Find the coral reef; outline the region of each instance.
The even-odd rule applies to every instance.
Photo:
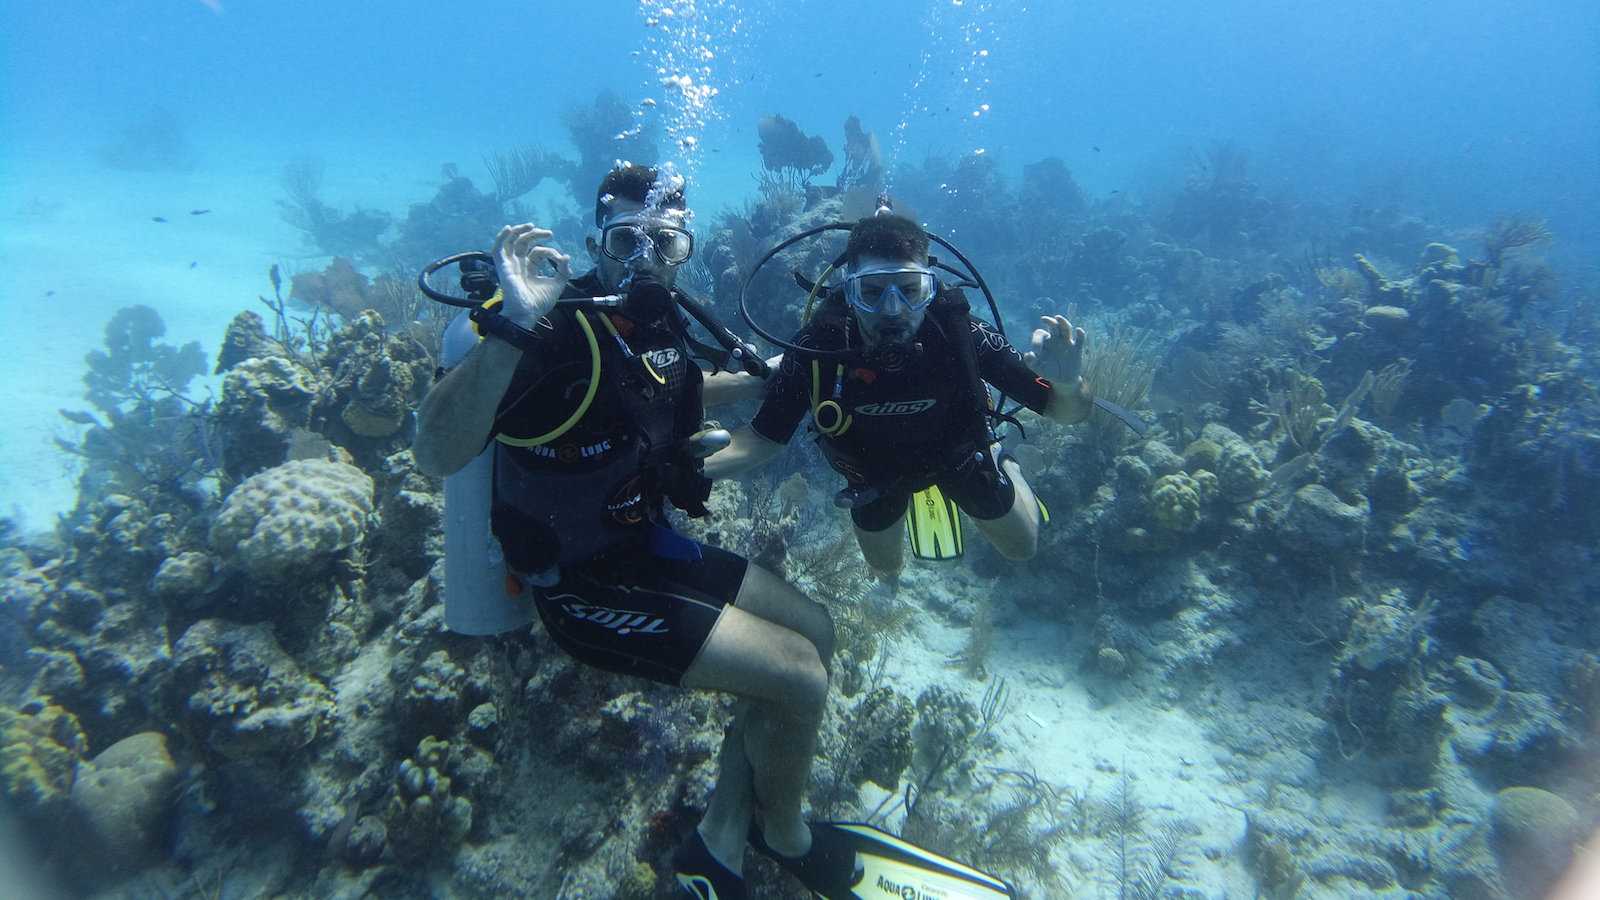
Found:
[[[828,497],[838,478],[803,447],[783,456],[773,477],[715,486],[712,518],[684,524],[686,534],[748,555],[829,607],[839,639],[810,807],[831,817],[868,820],[1013,879],[1027,895],[1533,897],[1599,815],[1589,748],[1600,713],[1595,542],[1600,533],[1600,412],[1590,282],[1538,257],[1556,238],[1534,215],[1481,223],[1427,221],[1390,198],[1339,206],[1253,172],[1243,147],[1215,145],[1175,187],[1095,194],[1076,157],[1011,160],[989,151],[886,168],[884,149],[857,118],[845,121],[841,156],[777,116],[760,129],[764,178],[702,229],[694,285],[730,318],[742,281],[766,247],[800,230],[866,213],[879,188],[979,263],[1019,347],[1040,314],[1066,314],[1091,332],[1086,374],[1098,395],[1136,410],[1152,427],[1138,436],[1101,411],[1077,427],[1034,423],[1004,439],[1053,513],[1034,561],[1003,565],[973,543],[967,562],[875,578]],[[731,703],[581,668],[537,629],[485,642],[443,629],[440,483],[418,472],[406,446],[442,321],[411,287],[417,261],[483,245],[543,179],[565,180],[573,196],[541,214],[566,242],[582,238],[597,179],[618,160],[656,158],[654,111],[607,94],[567,114],[575,161],[530,145],[486,158],[492,191],[446,165],[396,223],[384,212],[336,210],[322,200],[320,166],[298,162],[286,173],[284,213],[327,258],[293,275],[271,268],[272,291],[221,335],[216,399],[194,388],[206,365],[199,345],[171,346],[154,311],[134,306],[112,317],[62,441],[84,464],[77,508],[43,537],[0,526],[0,687],[6,799],[50,866],[71,867],[60,847],[110,845],[98,888],[134,896],[292,895],[653,896],[669,887],[668,854],[697,819]],[[750,287],[753,313],[786,331],[804,314],[793,271],[815,278],[843,247],[836,233],[782,252]],[[765,864],[748,869],[756,896],[784,891]]]

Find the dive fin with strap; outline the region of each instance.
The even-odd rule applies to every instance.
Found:
[[[886,897],[939,898],[943,900],[1015,900],[1014,889],[1005,880],[916,845],[867,824],[843,822],[833,823],[811,822],[813,848],[805,857],[791,858],[774,853],[756,833],[751,839],[757,850],[774,859],[822,900],[875,900]]]
[[[960,513],[955,503],[944,495],[936,484],[914,494],[909,502],[906,517],[907,534],[915,557],[923,560],[946,561],[960,558],[964,548]]]

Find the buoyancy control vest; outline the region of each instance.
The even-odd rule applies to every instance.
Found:
[[[990,418],[996,416],[987,385],[983,381],[970,333],[973,326],[970,306],[962,290],[945,287],[928,307],[927,318],[953,353],[962,388],[958,425],[948,454],[938,462],[940,468],[965,470],[968,466],[993,462],[988,456],[995,437]],[[831,465],[853,483],[860,482],[864,466],[842,447],[836,438],[843,434],[846,421],[837,396],[830,397],[828,387],[832,384],[835,396],[840,391],[840,379],[831,377],[836,364],[825,360],[813,374],[812,407],[813,422],[819,432],[824,453]],[[842,291],[834,290],[827,296],[810,321],[822,349],[833,350],[846,348],[860,335]],[[827,424],[822,407],[832,400],[838,420]],[[905,474],[910,481],[922,481],[927,473],[913,472]],[[915,358],[907,363],[917,365]]]
[[[585,392],[590,405],[581,416],[591,418],[597,406],[616,427],[586,443],[545,441],[503,434],[496,436],[491,523],[511,570],[532,575],[583,562],[646,539],[650,525],[664,517],[663,499],[669,499],[691,515],[703,515],[706,481],[683,451],[686,439],[701,427],[701,371],[693,361],[676,313],[669,315],[671,342],[640,355],[630,348],[606,313],[564,309],[555,314],[571,316],[571,334],[586,333],[592,359],[591,379],[599,379],[596,391]],[[650,362],[674,353],[671,369]],[[595,323],[610,333],[595,340]]]

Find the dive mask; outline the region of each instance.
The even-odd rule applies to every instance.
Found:
[[[861,312],[875,314],[893,311],[894,300],[914,312],[926,308],[938,294],[939,286],[937,277],[926,268],[915,266],[867,269],[846,275],[845,283],[845,297],[851,305]]]
[[[687,230],[660,219],[635,217],[619,217],[608,222],[602,227],[599,244],[602,252],[611,259],[625,263],[633,262],[653,250],[660,262],[669,266],[681,265],[693,255],[694,235]]]

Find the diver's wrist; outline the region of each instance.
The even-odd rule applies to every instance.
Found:
[[[473,310],[471,317],[480,334],[523,351],[531,350],[537,341],[536,333],[517,323],[506,315],[480,307]]]

